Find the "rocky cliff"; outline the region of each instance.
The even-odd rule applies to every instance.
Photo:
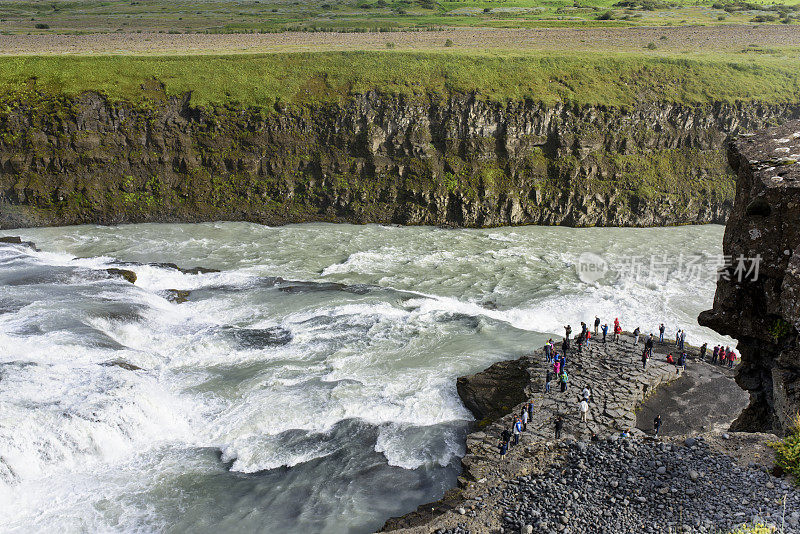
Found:
[[[375,222],[479,227],[512,224],[610,225],[637,226],[725,221],[732,208],[733,180],[722,147],[729,134],[753,130],[800,114],[800,104],[714,104],[691,106],[668,103],[645,103],[629,108],[582,107],[565,104],[547,106],[531,101],[492,103],[467,95],[399,97],[367,92],[334,104],[277,105],[273,108],[191,107],[189,95],[167,98],[160,83],[152,82],[139,102],[112,102],[93,92],[74,97],[25,89],[0,97],[0,224],[4,227],[63,224],[162,221],[244,220],[270,224],[309,221]]]
[[[743,136],[729,146],[729,161],[737,174],[736,201],[724,235],[724,254],[732,258],[732,264],[724,270],[717,286],[713,309],[700,314],[700,323],[737,339],[741,360],[736,381],[751,394],[751,403],[734,425],[734,429],[784,433],[800,410],[800,346],[797,341],[800,324],[800,162],[800,121],[793,121],[783,126],[770,128],[751,136]],[[746,263],[748,272],[738,273],[739,258],[759,258],[757,277],[752,262]]]

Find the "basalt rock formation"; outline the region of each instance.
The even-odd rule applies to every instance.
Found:
[[[793,419],[800,411],[800,345],[797,338],[800,325],[800,162],[800,121],[793,121],[781,127],[770,128],[751,136],[744,136],[729,145],[729,160],[738,177],[735,206],[725,231],[724,254],[732,258],[732,264],[724,270],[717,286],[713,309],[700,314],[700,323],[737,339],[741,360],[736,379],[740,386],[749,391],[752,403],[734,424],[733,429],[784,433],[793,423]],[[737,271],[739,257],[760,259],[757,274]],[[753,264],[745,262],[749,272]]]
[[[112,102],[95,92],[74,96],[29,91],[0,97],[0,227],[102,223],[242,220],[270,224],[311,221],[396,223],[482,227],[516,224],[645,226],[725,221],[733,206],[733,178],[722,150],[729,134],[750,131],[800,115],[800,104],[716,103],[693,105],[649,101],[626,108],[543,104],[532,101],[490,102],[468,95],[421,95],[413,98],[371,93],[351,96],[341,103],[278,106],[274,109],[191,106],[189,96],[169,97],[154,83],[145,102]]]

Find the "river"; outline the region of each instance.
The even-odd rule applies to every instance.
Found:
[[[574,331],[597,315],[610,324],[617,316],[626,330],[654,331],[664,321],[669,336],[686,327],[689,343],[728,341],[697,325],[696,314],[711,306],[716,281],[697,266],[709,268],[720,257],[723,227],[715,225],[652,229],[527,227],[480,230],[317,224],[270,227],[241,223],[61,227],[4,231],[37,243],[40,253],[23,246],[0,245],[0,517],[9,532],[215,532],[358,533],[374,531],[388,518],[435,499],[455,483],[471,416],[456,395],[455,378],[536,348],[571,322]],[[613,269],[600,278],[579,276],[575,267],[585,258],[602,258]],[[131,269],[138,277],[135,285],[104,273],[107,267]],[[184,273],[157,262],[220,270],[201,274]],[[170,289],[190,291],[186,303],[170,302]]]

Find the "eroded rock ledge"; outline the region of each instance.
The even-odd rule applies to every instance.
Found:
[[[145,103],[113,102],[94,92],[73,97],[29,91],[3,96],[0,108],[0,228],[90,223],[169,222],[236,220],[273,224],[316,221],[474,227],[526,224],[581,226],[655,226],[726,221],[732,207],[734,181],[723,152],[728,135],[754,130],[800,116],[800,104],[726,103],[691,105],[666,102],[642,102],[627,108],[538,103],[534,101],[488,102],[467,94],[428,94],[413,98],[371,92],[350,97],[343,103],[257,109],[234,107],[193,108],[188,95],[169,98],[157,82],[144,87],[152,98]]]
[[[746,258],[762,257],[757,278],[745,277],[740,281],[732,266],[718,282],[713,309],[700,314],[700,323],[737,339],[742,361],[737,374],[737,382],[750,393],[751,403],[734,425],[734,429],[784,433],[800,410],[800,347],[798,343],[798,328],[800,324],[800,162],[800,121],[794,121],[783,126],[764,130],[755,135],[741,137],[729,145],[729,160],[737,175],[737,188],[735,206],[726,228],[723,245],[724,253],[736,260],[740,255]]]

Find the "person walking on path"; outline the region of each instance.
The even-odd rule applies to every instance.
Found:
[[[598,334],[598,329],[600,325],[600,320],[598,316],[595,317],[594,326],[594,335],[597,336]]]
[[[563,420],[561,416],[560,415],[556,417],[555,424],[555,436],[556,440],[561,438],[561,434],[563,427]]]
[[[646,366],[648,358],[648,353],[646,347],[643,351],[641,358],[643,368],[641,369],[646,370]]]
[[[638,345],[639,338],[640,334],[640,328],[637,326],[633,333],[634,337],[634,346]]]
[[[719,353],[719,346],[715,345],[712,352],[712,357],[711,362],[712,364],[716,364]]]
[[[732,349],[729,354],[728,361],[729,370],[730,369],[732,369],[736,358],[736,354]]]
[[[602,341],[604,345],[606,342],[606,338],[608,329],[608,325],[607,324],[603,324],[602,327]]]
[[[659,338],[659,342],[663,344],[664,340],[665,327],[663,323],[661,323],[659,327],[659,332],[660,336]]]
[[[703,344],[700,349],[700,360],[705,360],[705,358],[707,351],[707,343],[703,343]]]
[[[661,427],[662,423],[660,414],[659,416],[658,414],[654,419],[654,424],[653,422],[654,429],[654,433],[655,437],[658,437],[659,431]]]
[[[582,422],[586,422],[587,420],[587,415],[589,408],[588,402],[584,399],[582,399],[579,404],[580,417]]]
[[[507,443],[511,440],[512,434],[508,427],[505,427],[502,433],[501,434],[501,441]]]
[[[550,391],[552,376],[551,370],[548,368],[546,373],[545,384],[545,393],[549,393]]]
[[[534,411],[533,407],[533,403],[531,400],[528,404],[528,419],[529,421],[532,420],[533,416],[533,411]]]
[[[555,363],[554,361],[554,371],[557,376],[560,374],[561,366],[561,362],[559,359],[556,359]]]
[[[512,433],[513,431],[513,445],[516,446],[519,442],[519,436],[522,431],[522,423],[519,418],[516,418],[513,428]]]

